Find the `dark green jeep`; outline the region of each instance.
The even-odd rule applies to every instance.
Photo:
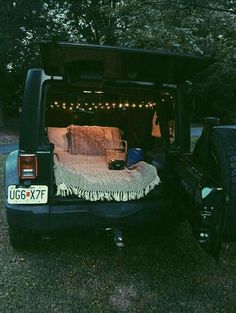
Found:
[[[7,158],[5,168],[5,203],[11,244],[15,249],[30,246],[37,236],[67,229],[92,228],[100,230],[113,229],[116,246],[123,246],[122,232],[131,227],[151,226],[157,229],[165,225],[169,231],[174,229],[183,217],[190,221],[195,238],[206,251],[218,257],[221,241],[234,241],[236,229],[236,125],[221,125],[217,118],[207,118],[201,135],[193,151],[190,153],[190,126],[191,104],[187,92],[186,82],[213,62],[212,58],[170,53],[154,50],[129,49],[105,46],[70,44],[61,42],[41,42],[41,50],[43,69],[29,69],[26,81],[21,120],[19,150],[12,152]]]

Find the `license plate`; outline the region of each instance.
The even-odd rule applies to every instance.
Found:
[[[43,204],[47,203],[48,199],[48,186],[44,185],[33,185],[26,188],[27,187],[19,187],[15,185],[12,185],[8,186],[8,203],[11,204]]]

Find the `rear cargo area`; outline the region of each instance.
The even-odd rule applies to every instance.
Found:
[[[121,170],[109,170],[106,157],[100,156],[70,155],[67,151],[56,149],[58,161],[55,159],[54,168],[54,173],[57,186],[57,195],[65,196],[73,194],[81,198],[92,201],[103,200],[108,200],[125,201],[138,199],[146,195],[156,186],[160,183],[160,180],[155,167],[143,161],[141,161],[129,168],[126,167]]]
[[[165,164],[165,144],[161,137],[160,125],[157,113],[157,105],[153,98],[122,95],[112,95],[104,91],[80,90],[72,93],[58,92],[58,88],[53,92],[53,96],[48,105],[47,116],[47,135],[49,142],[54,144],[54,172],[56,188],[56,196],[80,198],[91,201],[123,201],[136,200],[147,196],[153,189],[158,188],[161,183],[160,174]],[[160,100],[171,102],[171,95],[165,93]]]

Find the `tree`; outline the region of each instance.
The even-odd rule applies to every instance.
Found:
[[[194,94],[203,96],[197,98],[202,100],[197,104],[202,106],[201,111],[208,110],[208,114],[214,114],[224,109],[236,111],[236,48],[236,25],[235,20],[236,10],[233,1],[214,0],[210,1],[196,0],[181,0],[177,1],[151,0],[144,2],[140,0],[129,0],[120,3],[117,14],[118,20],[117,38],[118,44],[126,46],[154,48],[161,48],[169,51],[184,52],[202,55],[206,54],[210,55],[214,54],[216,62],[199,76],[194,88]]]
[[[181,0],[177,1],[171,0],[149,0],[145,1],[137,0],[51,0],[37,1],[15,0],[1,1],[0,11],[1,15],[0,26],[0,93],[1,101],[5,103],[5,108],[13,109],[19,105],[21,95],[26,72],[29,67],[40,66],[41,61],[38,42],[42,40],[57,40],[87,43],[105,44],[147,48],[159,48],[170,51],[185,52],[202,55],[214,53],[217,62],[198,77],[199,83],[195,85],[194,92],[205,96],[212,94],[214,106],[228,106],[232,107],[235,102],[236,58],[236,26],[235,19],[236,11],[233,0]],[[220,92],[221,96],[213,97]]]

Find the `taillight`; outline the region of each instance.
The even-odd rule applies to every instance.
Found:
[[[37,156],[34,154],[20,154],[18,158],[18,173],[20,178],[23,179],[33,179],[37,177],[38,173],[38,167]]]

